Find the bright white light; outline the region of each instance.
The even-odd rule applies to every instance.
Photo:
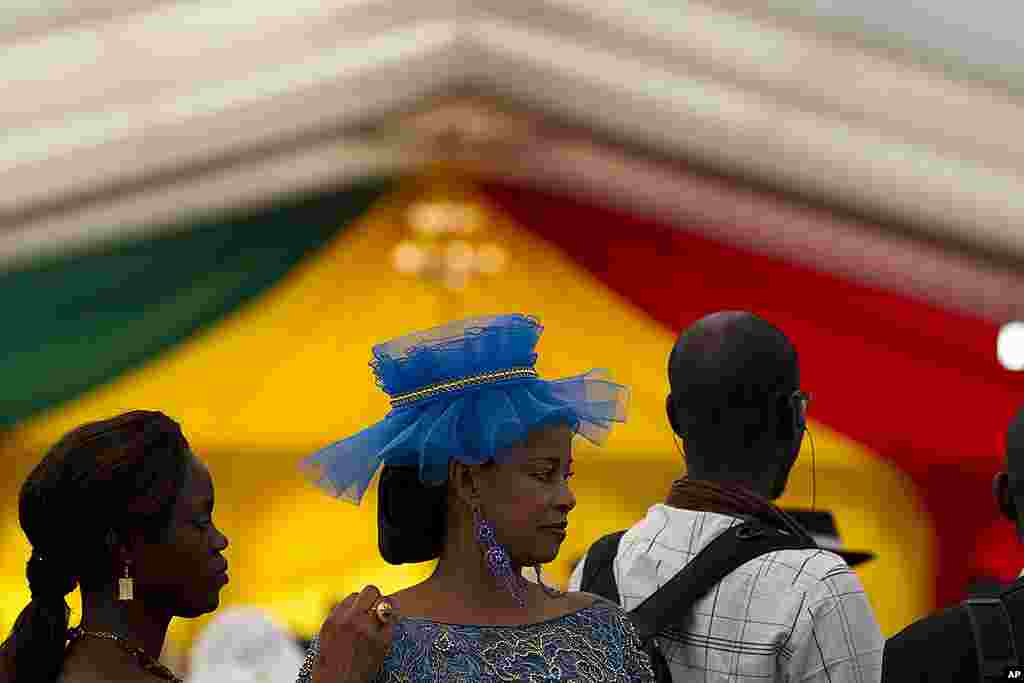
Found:
[[[1014,321],[1004,325],[999,333],[997,343],[997,356],[1001,364],[1007,369],[1013,371],[1024,371],[1024,322]]]

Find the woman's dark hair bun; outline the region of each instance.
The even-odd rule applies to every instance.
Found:
[[[379,549],[383,558],[391,564],[398,564],[424,562],[439,557],[443,546],[447,513],[447,486],[427,486],[420,481],[418,466],[386,465],[382,468],[378,491],[378,523]]]

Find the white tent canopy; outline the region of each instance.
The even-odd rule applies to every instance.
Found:
[[[838,38],[830,31],[818,31],[791,16],[851,16],[853,4],[777,0],[762,7],[778,13],[751,15],[726,1],[522,0],[513,4],[494,0],[296,0],[292,3],[133,0],[111,12],[108,3],[58,3],[49,15],[25,5],[18,22],[4,19],[0,68],[5,78],[0,120],[0,259],[10,264],[42,251],[167,218],[182,210],[232,205],[370,173],[409,169],[423,156],[415,143],[370,141],[358,129],[429,96],[467,87],[664,154],[735,173],[916,229],[941,241],[1024,260],[1024,141],[1017,131],[1024,109],[1013,88],[973,82]],[[823,265],[867,277],[880,266],[853,254],[872,248],[894,274],[903,271],[904,289],[944,299],[945,289],[905,274],[914,258],[981,284],[954,304],[998,319],[1023,315],[1022,302],[1022,270],[987,265],[848,222],[836,234],[800,235],[795,216],[761,245],[778,251],[780,243],[818,249],[827,261],[838,238],[848,259]],[[526,141],[497,173],[534,176],[542,166],[551,182],[612,195],[673,215],[687,215],[677,187],[697,181],[564,135],[563,146]],[[881,22],[882,2],[860,3],[865,27]],[[927,47],[925,34],[911,34],[910,43]],[[975,58],[974,66],[996,58],[994,51]],[[949,30],[932,40],[954,40]],[[999,59],[1016,57],[1007,46]]]
[[[886,0],[761,0],[761,11],[785,17],[806,19],[817,30],[852,37],[862,44],[898,50],[917,60],[940,65],[953,72],[1001,84],[1019,93],[1024,82],[1024,46],[1021,42],[1018,29],[1024,22],[1024,9],[1021,5],[1000,0],[976,0],[967,4],[956,0],[916,0],[897,2]],[[734,8],[750,7],[749,3],[728,0]]]

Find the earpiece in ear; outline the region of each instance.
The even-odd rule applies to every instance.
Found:
[[[793,432],[792,431],[793,438],[800,438],[800,436],[806,429],[806,418],[807,396],[799,392],[795,392],[789,396],[789,408],[791,411],[792,426]]]

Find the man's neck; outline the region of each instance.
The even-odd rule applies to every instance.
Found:
[[[727,474],[707,472],[696,468],[690,468],[684,476],[689,479],[709,482],[725,488],[732,487],[741,487],[758,495],[770,501],[775,488],[774,481],[766,478],[761,480]]]
[[[772,525],[793,526],[786,516],[767,499],[748,488],[688,477],[674,481],[665,504],[679,509],[722,514],[734,517],[746,518],[751,517]]]

